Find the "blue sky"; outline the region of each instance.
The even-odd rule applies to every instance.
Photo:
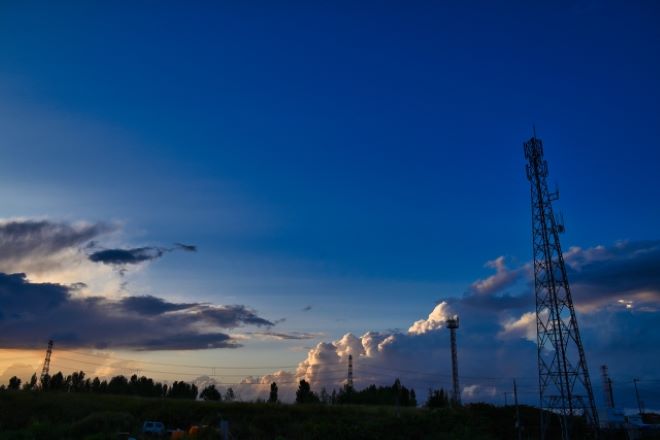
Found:
[[[46,218],[56,221],[120,222],[119,246],[167,246],[176,241],[198,245],[198,253],[173,252],[130,277],[126,294],[153,295],[174,301],[248,305],[270,320],[283,318],[286,331],[321,332],[328,341],[346,333],[403,329],[429,313],[438,299],[462,296],[474,281],[493,273],[483,263],[504,254],[511,267],[522,266],[531,257],[529,192],[522,148],[534,125],[545,143],[551,178],[563,190],[559,205],[567,223],[564,248],[657,239],[660,191],[658,123],[660,119],[659,9],[651,2],[552,2],[335,2],[331,4],[234,2],[204,3],[28,2],[0,4],[0,218]],[[285,346],[261,341],[236,351],[239,359],[278,362],[293,355]]]

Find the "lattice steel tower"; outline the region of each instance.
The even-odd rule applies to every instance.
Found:
[[[48,342],[48,346],[45,358],[43,365],[41,374],[40,378],[42,383],[43,383],[44,377],[48,375],[49,373],[49,368],[51,357],[53,345],[53,340],[49,340]]]
[[[594,429],[594,435],[598,437],[598,418],[591,383],[577,323],[559,237],[564,228],[554,215],[552,202],[559,198],[558,191],[550,192],[546,180],[548,169],[543,153],[543,145],[534,132],[534,137],[524,143],[524,153],[528,163],[526,169],[531,186],[532,226],[536,307],[537,340],[540,399],[541,408],[559,415],[563,440],[574,439],[572,417],[584,415]],[[541,411],[541,438],[546,439],[550,413]]]

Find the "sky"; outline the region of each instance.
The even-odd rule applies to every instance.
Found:
[[[562,239],[597,397],[601,398],[598,366],[607,362],[624,404],[632,406],[630,378],[644,377],[649,404],[660,406],[660,376],[648,366],[657,363],[660,245],[659,107],[660,97],[660,8],[652,1],[576,1],[546,2],[285,2],[186,2],[0,2],[0,282],[4,313],[0,317],[0,380],[39,369],[47,339],[56,338],[53,368],[70,369],[81,363],[101,375],[131,369],[171,381],[167,364],[196,366],[173,371],[191,378],[208,375],[225,384],[248,375],[278,374],[294,383],[298,373],[331,387],[340,381],[349,352],[370,369],[363,381],[392,381],[396,373],[423,390],[430,386],[448,386],[449,357],[444,318],[460,313],[461,366],[466,374],[464,398],[500,400],[508,385],[484,379],[483,360],[497,357],[496,379],[528,378],[529,401],[534,403],[535,345],[527,331],[534,298],[530,283],[531,235],[529,192],[522,146],[535,129],[544,142],[551,183],[562,191],[557,206],[568,228]]]

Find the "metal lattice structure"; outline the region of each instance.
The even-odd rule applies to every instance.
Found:
[[[548,167],[544,157],[542,141],[535,135],[524,144],[527,177],[531,184],[532,230],[536,307],[539,383],[541,411],[541,438],[546,439],[550,413],[559,415],[563,440],[574,438],[572,420],[574,416],[584,416],[598,436],[598,416],[583,347],[579,331],[559,238],[565,227],[554,216],[552,202],[559,198],[558,191],[550,192],[547,183]]]
[[[44,379],[49,373],[49,369],[52,352],[53,344],[53,340],[49,340],[48,342],[48,346],[40,378],[42,383],[43,383]]]
[[[458,316],[454,316],[446,320],[447,327],[450,331],[451,354],[452,366],[452,403],[458,405],[461,403],[461,398],[458,375],[457,352],[456,335],[456,331],[459,327],[459,320]]]

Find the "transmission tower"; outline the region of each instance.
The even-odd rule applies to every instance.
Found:
[[[601,366],[602,382],[603,390],[606,406],[608,408],[615,408],[613,393],[612,385],[612,381],[609,377],[608,368],[605,364]]]
[[[453,404],[460,405],[461,401],[458,377],[457,352],[456,337],[456,331],[459,327],[459,319],[457,315],[447,319],[446,323],[447,327],[450,331],[451,350],[452,368],[452,398]]]
[[[46,355],[44,361],[40,378],[42,383],[43,383],[44,378],[49,374],[49,368],[52,352],[53,344],[53,340],[49,340]]]
[[[574,439],[572,420],[573,416],[584,416],[594,429],[594,436],[598,436],[598,417],[584,351],[579,331],[559,238],[559,234],[565,230],[553,213],[552,202],[559,198],[558,191],[550,192],[547,184],[548,166],[544,158],[542,141],[534,136],[524,144],[524,153],[528,163],[526,169],[527,177],[531,184],[532,228],[535,285],[538,362],[541,412],[541,438],[546,439],[549,419],[551,412],[559,416],[563,440]]]
[[[352,389],[353,387],[353,370],[352,355],[349,354],[348,361],[348,367],[347,382],[347,386]]]

